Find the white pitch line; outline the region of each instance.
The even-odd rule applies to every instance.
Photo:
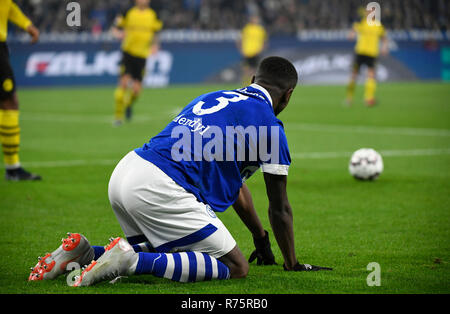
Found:
[[[48,122],[71,123],[81,123],[108,124],[112,124],[113,117],[108,115],[91,115],[87,114],[85,115],[75,114],[77,115],[70,114],[66,115],[62,114],[21,114],[21,120],[28,121],[43,121]],[[143,116],[137,116],[133,118],[133,122],[143,123],[151,121],[168,120],[168,117],[162,117],[150,116],[147,115]]]
[[[112,123],[112,116],[100,115],[83,115],[75,114],[77,115],[69,114],[66,115],[62,114],[40,114],[32,113],[34,114],[29,113],[29,114],[26,113],[21,115],[21,120],[30,121],[38,121],[68,123]]]
[[[70,160],[48,161],[35,161],[23,162],[24,166],[36,168],[51,168],[66,167],[106,165],[114,165],[118,163],[120,159],[115,160],[111,159],[94,159],[92,160]],[[402,157],[423,156],[427,156],[450,155],[450,149],[416,149],[414,150],[380,150],[379,153],[384,157]],[[322,159],[345,158],[350,158],[353,152],[306,152],[302,153],[292,153],[291,155],[292,159]]]
[[[25,166],[29,167],[44,168],[51,168],[66,167],[85,166],[108,165],[112,165],[118,163],[121,159],[115,160],[111,160],[105,159],[103,160],[70,160],[48,161],[38,161],[22,162]]]
[[[450,137],[450,130],[444,129],[420,128],[396,127],[389,127],[350,125],[317,124],[307,123],[286,122],[285,125],[287,130],[301,130],[319,132],[332,132],[355,133],[383,134],[396,135],[421,136],[437,136]],[[75,114],[71,113],[64,114],[46,113],[23,113],[20,119],[32,121],[44,121],[66,123],[112,123],[112,116],[106,115]],[[135,116],[134,122],[143,122],[163,120],[169,121],[168,117],[176,116],[182,110],[179,108],[173,108],[166,115],[150,116]]]
[[[396,127],[363,126],[353,125],[340,125],[320,124],[298,123],[290,123],[286,122],[285,125],[287,130],[300,130],[320,132],[333,132],[356,133],[386,134],[393,135],[425,136],[442,136],[446,137],[450,136],[450,130],[444,129],[420,128]]]
[[[413,150],[380,150],[379,152],[382,157],[398,157],[421,156],[449,155],[450,155],[450,149],[417,149]],[[349,158],[354,152],[307,152],[305,153],[295,153],[291,154],[291,158],[296,159],[320,159],[343,158]]]

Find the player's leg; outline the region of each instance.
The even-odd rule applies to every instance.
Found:
[[[146,253],[144,252],[136,253],[132,246],[124,239],[120,238],[111,239],[111,243],[105,247],[105,252],[98,260],[92,261],[90,265],[86,268],[76,280],[75,286],[88,286],[103,280],[110,280],[120,276],[151,274],[157,277],[166,278],[174,281],[183,282],[192,282],[219,279],[240,278],[245,277],[247,270],[237,268],[238,262],[233,262],[234,268],[229,267],[219,259],[207,253],[195,251],[191,251],[168,253]],[[232,254],[229,254],[227,261],[231,264],[230,259]]]
[[[110,196],[111,204],[116,217],[126,237],[128,242],[136,253],[143,252],[156,252],[152,246],[149,241],[142,232],[136,224],[133,219],[120,204],[119,202],[112,200],[115,198]],[[94,251],[94,255],[93,260],[99,259],[105,252],[105,246],[92,246]],[[110,195],[114,193],[110,193],[115,190],[110,184],[109,191]]]
[[[219,259],[235,249],[235,254],[229,254],[227,261],[234,261],[234,265],[239,265],[247,262],[241,253],[241,261],[235,258],[240,251],[236,248],[236,242],[223,224],[210,208],[196,199],[194,195],[190,194],[177,184],[156,166],[144,160],[133,152],[128,154],[125,161],[117,166],[117,175],[113,173],[110,181],[115,182],[119,180],[119,184],[112,183],[110,198],[115,201],[120,198],[123,207],[146,237],[158,253],[152,253],[140,252],[135,274],[152,274],[177,281],[194,281],[214,279],[227,279],[230,274],[230,269]],[[116,191],[118,184],[121,191]],[[131,234],[124,229],[125,234]],[[150,176],[152,181],[147,181]]]
[[[21,166],[19,156],[20,136],[19,113],[19,105],[17,96],[13,71],[10,65],[8,53],[6,45],[1,45],[0,48],[0,130],[0,140],[2,148],[6,172],[5,178],[10,181],[29,180],[41,180],[40,176],[28,172]]]
[[[131,81],[131,77],[128,73],[124,73],[120,76],[118,85],[115,90],[114,95],[115,102],[114,119],[114,125],[118,126],[122,123],[124,119],[125,109],[125,100],[128,87]]]
[[[123,203],[123,197],[122,184],[123,178],[127,176],[128,170],[127,165],[132,161],[134,152],[126,155],[116,166],[111,176],[108,187],[108,195],[112,209],[120,226],[126,237],[128,242],[133,248],[136,253],[143,252],[154,252],[154,249],[133,218],[125,209]],[[95,254],[93,259],[96,260],[105,252],[105,246],[93,246]]]
[[[67,272],[66,267],[70,262],[75,262],[84,267],[92,261],[100,260],[109,247],[107,246],[91,246],[85,236],[75,233],[69,234],[68,238],[62,240],[63,243],[52,253],[45,254],[43,258],[39,258],[39,262],[32,270],[28,280],[44,280],[53,279]],[[122,195],[121,191],[122,187],[121,183],[127,172],[127,161],[131,158],[129,153],[119,163],[114,170],[109,183],[108,189],[110,201],[115,214],[122,229],[132,245],[132,251],[136,253],[141,252],[150,252],[155,250],[148,243],[148,241],[131,216],[127,213],[122,205]]]
[[[129,72],[132,78],[132,85],[125,98],[125,116],[128,121],[131,120],[133,111],[133,105],[136,101],[142,89],[142,82],[145,74],[146,68],[146,59],[137,57],[130,56],[129,67]]]
[[[230,272],[230,278],[244,278],[248,275],[249,265],[247,260],[237,245],[230,251],[230,252],[223,256],[218,259],[225,264],[229,268]]]
[[[164,253],[138,253],[138,257],[136,266],[131,272],[136,275],[145,274],[151,274],[157,277],[164,278],[179,282],[192,282],[205,281],[217,279],[227,279],[232,278],[230,272],[230,268],[218,259],[204,252],[188,251],[184,252]]]
[[[349,82],[346,89],[346,103],[347,105],[351,105],[353,101],[356,84],[357,77],[358,75],[361,63],[359,55],[355,55],[351,70],[351,74],[350,77]]]
[[[127,53],[122,51],[122,59],[120,63],[120,76],[119,80],[118,85],[114,93],[115,104],[115,108],[114,115],[115,116],[114,125],[117,126],[121,125],[123,121],[125,116],[125,112],[129,96],[129,89],[133,79],[133,74],[135,66],[133,62],[133,57]]]
[[[0,102],[0,136],[4,158],[5,167],[7,171],[6,177],[8,177],[8,170],[16,169],[20,167],[19,154],[20,137],[19,114],[17,98],[16,93],[8,93],[9,87],[5,88],[9,84],[7,80],[3,80],[2,89],[3,96]],[[7,92],[9,95],[6,96]]]
[[[375,98],[376,86],[376,80],[375,67],[373,63],[370,63],[372,64],[368,66],[367,76],[365,84],[365,87],[364,98],[367,106],[374,106],[376,102]]]
[[[195,251],[191,251],[168,253],[137,252],[135,246],[131,246],[125,239],[119,238],[109,240],[112,242],[107,246],[105,246],[103,254],[96,260],[92,261],[75,280],[75,286],[88,286],[100,281],[109,279],[113,279],[119,276],[132,275],[151,274],[155,276],[181,282],[191,282],[218,279],[241,278],[246,276],[248,269],[248,264],[236,245],[232,251],[222,258],[216,258],[207,253]]]
[[[138,274],[151,274],[176,281],[189,282],[217,279],[242,278],[246,277],[249,267],[248,262],[240,250],[230,233],[218,218],[208,217],[209,224],[193,233],[189,234],[182,238],[167,242],[155,248],[158,251],[169,251],[175,253],[139,253],[139,259],[135,273]],[[201,211],[195,214],[201,216]],[[193,218],[187,218],[188,221]]]
[[[33,269],[28,280],[42,280],[53,279],[66,272],[66,266],[68,262],[77,262],[81,266],[87,265],[92,261],[98,261],[104,254],[107,247],[103,246],[91,246],[86,238],[79,234],[69,234],[68,238],[62,240],[63,244],[56,250],[53,253],[45,254],[44,258],[40,258],[38,263]],[[121,206],[117,196],[120,196],[120,184],[121,178],[127,170],[120,166],[124,163],[121,161],[116,167],[109,184],[109,193],[112,207],[121,226],[127,236],[129,236],[130,241],[145,242],[146,239],[133,220]],[[145,246],[137,245],[135,247],[136,252],[146,251]],[[50,268],[53,262],[54,266]],[[65,247],[68,243],[70,245]]]
[[[193,194],[189,193],[176,183],[157,167],[147,162],[147,170],[143,167],[139,167],[141,172],[149,171],[144,177],[151,175],[153,180],[150,184],[146,179],[146,191],[128,200],[127,210],[158,253],[140,253],[135,274],[151,274],[180,282],[219,279],[224,279],[242,277],[246,272],[247,261],[236,245],[236,241],[210,207],[198,201]],[[135,199],[144,200],[148,206],[144,207],[131,204]]]
[[[132,83],[132,87],[127,95],[125,104],[126,108],[125,112],[125,116],[128,121],[131,120],[133,111],[133,105],[136,101],[140,94],[142,89],[142,84],[141,80],[137,79],[133,79]]]
[[[131,246],[136,253],[145,252],[149,253],[147,252],[154,253],[154,249],[148,240],[143,240],[137,243],[135,242],[130,241],[128,237],[127,236],[127,241]],[[94,251],[94,256],[91,260],[97,260],[105,253],[106,247],[104,246],[92,246],[92,247]]]
[[[112,175],[109,186],[110,201],[126,236],[130,238],[141,230],[159,253],[136,252],[125,240],[118,240],[109,245],[102,256],[82,273],[76,285],[87,285],[119,275],[142,274],[150,274],[180,282],[219,279],[237,278],[246,275],[247,262],[236,246],[236,242],[225,227],[206,205],[198,202],[193,195],[187,192],[167,176],[160,169],[131,152],[119,162]],[[229,263],[229,267],[224,262]]]

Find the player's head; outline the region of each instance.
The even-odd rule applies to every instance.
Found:
[[[281,57],[271,56],[262,60],[258,67],[255,75],[252,80],[252,82],[256,83],[266,88],[271,95],[275,114],[277,115],[287,106],[293,91],[297,85],[298,79],[297,71],[291,62]]]
[[[366,7],[362,6],[360,6],[359,8],[358,6],[357,13],[360,18],[366,18],[368,14],[367,9],[366,11]]]
[[[253,24],[258,24],[260,23],[260,19],[258,15],[251,15],[249,19],[249,22]]]
[[[145,7],[149,6],[149,5],[151,1],[149,0],[135,0],[136,6],[141,7]]]

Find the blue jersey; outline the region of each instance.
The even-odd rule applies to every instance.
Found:
[[[155,165],[186,190],[195,195],[200,202],[210,205],[214,211],[223,212],[236,201],[243,182],[259,168],[264,172],[280,175],[286,175],[291,161],[287,141],[282,122],[275,116],[270,95],[264,88],[256,84],[244,88],[230,91],[217,91],[200,96],[187,105],[178,116],[173,119],[163,131],[135,151],[139,156]]]

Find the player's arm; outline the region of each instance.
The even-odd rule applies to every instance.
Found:
[[[246,29],[245,26],[240,32],[235,42],[237,48],[240,54],[243,54],[242,47],[243,47],[243,43],[244,33]]]
[[[381,54],[384,56],[388,55],[389,51],[389,42],[388,37],[384,29],[381,38]]]
[[[250,263],[257,259],[257,265],[271,265],[276,264],[274,256],[271,249],[268,232],[263,227],[254,207],[252,198],[249,190],[245,183],[244,183],[240,190],[238,198],[233,205],[235,211],[251,233],[253,238],[255,249],[251,254],[249,260]]]
[[[153,39],[151,49],[151,53],[152,55],[157,53],[160,49],[161,46],[160,43],[159,35],[157,34],[155,34]]]
[[[284,258],[284,269],[291,271],[304,271],[327,270],[332,270],[330,268],[298,263],[295,251],[293,225],[293,216],[291,207],[288,200],[286,188],[287,184],[287,175],[276,175],[265,172],[264,176],[269,204],[269,219],[277,242]]]
[[[264,175],[264,179],[266,186],[266,190],[269,202],[269,219],[277,242],[284,258],[286,269],[291,270],[297,262],[294,243],[293,220],[292,210],[288,200],[286,188],[287,182],[287,176],[283,175],[276,175],[265,172]]]
[[[347,36],[349,40],[355,40],[356,36],[357,38],[357,34],[358,24],[357,23],[354,23]]]
[[[269,44],[269,40],[267,32],[264,29],[264,38],[263,51],[266,51],[268,48]]]
[[[9,21],[26,31],[31,37],[31,43],[36,43],[39,39],[40,32],[39,31],[33,24],[23,13],[17,5],[13,2],[12,1],[11,6],[9,12],[8,19]]]
[[[159,32],[162,30],[163,26],[163,22],[157,18],[156,14],[154,12],[153,16],[153,20],[152,27],[154,34],[151,45],[151,54],[155,54],[156,53],[160,50],[161,46],[161,44],[159,36]]]
[[[242,35],[238,35],[240,36],[236,39],[236,42],[235,40],[236,47],[241,54],[242,52]]]
[[[353,41],[356,37],[356,33],[352,28],[349,32],[347,37],[348,39]]]
[[[120,13],[122,14],[117,15],[113,24],[111,27],[111,30],[110,30],[113,36],[118,39],[121,40],[124,38],[125,34],[124,30],[125,20],[125,14]]]
[[[253,201],[249,190],[246,184],[244,183],[241,188],[238,198],[233,205],[234,209],[243,222],[252,234],[253,238],[261,238],[265,236],[265,232],[254,207]]]

